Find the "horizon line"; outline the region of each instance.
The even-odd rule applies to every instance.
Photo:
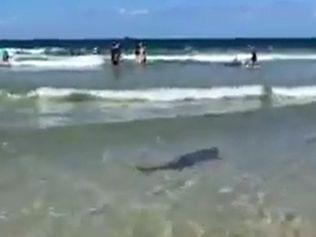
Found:
[[[120,40],[316,40],[316,36],[312,36],[314,37],[160,37],[162,38],[154,37],[143,37],[145,38],[139,37],[112,37],[98,38],[100,37],[92,38],[94,37],[88,38],[34,38],[6,38],[0,39],[0,41],[77,41],[88,40],[99,41]]]

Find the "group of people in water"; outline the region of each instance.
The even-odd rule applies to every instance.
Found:
[[[137,63],[142,65],[146,64],[147,60],[147,56],[146,47],[141,42],[137,44],[134,51],[136,64]],[[117,65],[120,63],[121,57],[121,46],[119,43],[115,42],[112,44],[111,51],[111,61],[113,65]]]
[[[244,65],[247,66],[254,67],[258,65],[258,59],[257,52],[255,48],[251,48],[251,55],[250,59],[244,62],[240,60],[238,60],[237,56],[232,62],[225,64],[228,66],[240,66]],[[137,63],[141,65],[145,65],[147,61],[147,53],[146,48],[142,42],[139,42],[136,46],[134,51],[135,59],[136,63]],[[119,65],[121,58],[121,47],[120,43],[116,42],[115,41],[112,45],[111,50],[111,59],[112,65]]]
[[[251,55],[250,59],[244,62],[243,62],[236,57],[232,62],[225,64],[228,66],[239,66],[243,65],[250,66],[254,67],[254,66],[258,65],[258,58],[256,49],[252,48],[251,51]],[[139,42],[135,47],[134,54],[136,63],[141,65],[145,65],[147,61],[147,51],[145,45],[141,42]],[[121,60],[122,51],[121,46],[121,44],[117,42],[112,43],[111,52],[111,59],[112,65],[119,65]],[[10,56],[7,50],[3,49],[1,53],[1,63],[5,64],[9,62]]]

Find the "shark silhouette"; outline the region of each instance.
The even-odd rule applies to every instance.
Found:
[[[161,165],[145,167],[140,166],[136,167],[136,169],[142,172],[152,172],[162,170],[176,170],[181,171],[185,168],[193,167],[194,166],[201,163],[221,159],[219,156],[219,151],[217,147],[211,147],[213,148],[199,150],[192,153],[189,153],[181,156],[177,158],[176,159]]]

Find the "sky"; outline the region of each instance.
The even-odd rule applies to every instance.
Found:
[[[312,0],[1,0],[0,29],[0,39],[63,38],[71,39],[80,38],[106,38],[121,37],[158,38],[223,38],[246,37],[316,37],[316,1]]]

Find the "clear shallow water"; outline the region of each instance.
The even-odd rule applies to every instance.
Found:
[[[155,61],[144,67],[138,67],[128,60],[118,68],[112,68],[106,61],[96,67],[90,67],[92,61],[100,56],[88,56],[89,68],[82,64],[72,67],[79,57],[59,56],[49,61],[49,65],[0,68],[0,229],[4,236],[173,236],[315,236],[315,172],[316,108],[314,103],[316,96],[314,81],[316,77],[315,62],[312,58],[264,61],[258,70],[225,67],[220,62],[180,61]],[[145,175],[135,169],[136,165],[160,164],[187,153],[214,146],[218,147],[223,160],[217,161],[180,172],[166,171]],[[293,49],[282,49],[282,53],[288,55]],[[310,54],[314,51],[304,49],[304,54]],[[56,64],[51,67],[54,60],[62,60]]]
[[[253,113],[172,119],[101,125],[87,125],[53,128],[41,130],[2,129],[1,170],[1,196],[0,200],[3,214],[0,224],[7,235],[22,234],[28,236],[39,232],[44,235],[79,236],[125,235],[134,236],[137,230],[142,237],[149,233],[155,236],[181,236],[183,232],[198,235],[194,232],[204,231],[207,236],[223,236],[237,234],[253,236],[257,232],[269,237],[272,231],[278,232],[298,230],[302,236],[311,236],[314,231],[312,224],[315,219],[314,201],[315,193],[314,181],[315,125],[315,106],[270,110],[264,110]],[[150,175],[145,175],[132,168],[137,164],[156,164],[188,152],[210,146],[218,146],[224,161],[216,161],[205,166],[181,172],[160,172]],[[293,215],[295,220],[284,221],[284,215]]]

